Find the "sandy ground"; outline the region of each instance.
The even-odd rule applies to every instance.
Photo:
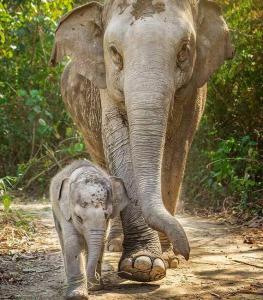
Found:
[[[133,282],[120,279],[117,275],[117,265],[120,253],[105,253],[103,277],[105,284],[105,290],[92,293],[90,299],[110,300],[117,299],[157,299],[263,299],[263,248],[257,243],[248,244],[244,242],[245,229],[238,227],[228,226],[224,224],[219,224],[215,220],[189,216],[178,216],[188,235],[191,245],[191,257],[188,263],[181,259],[179,269],[168,270],[166,278],[158,282],[146,284]],[[39,219],[38,234],[40,239],[33,243],[28,252],[5,256],[0,256],[0,270],[7,280],[2,280],[0,288],[0,299],[52,299],[56,300],[63,299],[63,294],[65,287],[64,269],[50,208],[49,204],[28,204],[20,207],[36,215]]]

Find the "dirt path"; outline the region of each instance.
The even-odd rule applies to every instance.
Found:
[[[119,299],[150,299],[154,300],[169,299],[263,299],[263,249],[260,245],[244,243],[243,230],[236,228],[217,224],[214,220],[188,216],[178,216],[180,221],[186,230],[190,241],[192,250],[190,262],[181,261],[178,270],[168,270],[166,278],[160,282],[145,284],[122,280],[116,274],[118,259],[120,254],[106,253],[103,276],[105,284],[105,290],[91,294],[90,299],[112,300]],[[25,210],[29,211],[39,217],[39,240],[33,243],[28,253],[17,254],[12,256],[0,256],[0,269],[5,271],[11,279],[2,281],[0,288],[0,299],[52,299],[56,300],[63,299],[64,281],[64,270],[57,238],[54,228],[50,206],[46,204],[30,204],[19,207]]]

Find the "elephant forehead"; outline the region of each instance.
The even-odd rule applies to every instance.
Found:
[[[94,184],[96,183],[88,182],[90,183],[86,183],[84,187],[80,192],[81,196],[79,199],[79,203],[82,207],[86,207],[88,205],[92,204],[96,206],[97,205],[104,205],[105,202],[107,198],[107,189],[101,184]]]
[[[198,0],[189,0],[185,1],[179,0],[142,0],[144,1],[138,0],[108,0],[108,4],[106,7],[106,11],[110,9],[117,11],[118,15],[121,15],[128,12],[135,19],[133,20],[143,19],[146,17],[151,17],[159,14],[165,12],[170,12],[171,8],[173,8],[177,10],[182,8],[187,10],[189,9],[193,12],[196,8]]]
[[[162,1],[154,1],[150,0],[140,1],[136,0],[132,5],[132,9],[131,14],[134,16],[135,20],[136,20],[143,17],[144,16],[151,16],[154,14],[159,13],[165,11],[165,3]]]
[[[107,190],[100,184],[88,183],[87,185],[86,183],[85,191],[89,196],[97,198],[101,198],[107,196]]]

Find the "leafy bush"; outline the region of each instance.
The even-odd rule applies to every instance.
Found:
[[[238,140],[232,137],[227,140],[221,140],[216,143],[211,151],[203,150],[197,155],[203,158],[191,164],[192,170],[188,170],[189,172],[186,181],[190,202],[196,206],[203,207],[212,207],[219,210],[228,206],[233,206],[240,210],[250,209],[254,213],[262,213],[262,193],[263,189],[262,176],[262,166],[258,149],[258,144],[251,140],[248,135]],[[200,167],[200,161],[208,163]],[[192,171],[192,177],[189,176]]]
[[[63,66],[51,69],[48,64],[54,37],[54,33],[58,19],[75,5],[86,3],[88,1],[60,0],[49,1],[43,0],[17,0],[11,1],[3,0],[0,4],[0,138],[0,196],[7,210],[11,203],[11,191],[23,187],[32,188],[40,194],[46,189],[47,180],[55,171],[72,158],[86,156],[83,141],[65,110],[60,96],[59,79]],[[260,0],[217,0],[223,6],[224,14],[231,31],[236,51],[235,59],[225,64],[209,83],[208,99],[204,117],[191,151],[185,181],[187,201],[191,205],[213,207],[220,209],[225,205],[232,205],[242,209],[248,208],[254,211],[260,212],[262,185],[262,121],[263,117],[262,94],[263,71],[262,66],[262,5]]]
[[[82,139],[64,108],[60,95],[59,80],[63,66],[56,68],[50,68],[48,64],[54,37],[55,28],[59,18],[73,7],[73,0],[46,1],[38,0],[18,0],[14,1],[1,1],[0,6],[0,114],[0,178],[6,184],[10,178],[17,182],[8,189],[28,186],[34,182],[40,193],[45,189],[48,172],[53,172],[64,163],[73,156],[86,156],[85,149]],[[75,1],[76,5],[84,1]]]

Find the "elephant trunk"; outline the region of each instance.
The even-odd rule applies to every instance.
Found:
[[[104,244],[105,230],[93,229],[95,230],[90,229],[86,237],[86,239],[88,247],[88,255],[87,270],[87,275],[89,283],[90,286],[97,284],[99,284],[99,275],[101,274],[97,274],[98,268],[98,264],[101,263],[100,258]]]
[[[171,99],[173,99],[175,90],[174,79],[166,65],[157,65],[158,57],[154,57],[153,61],[149,61],[144,57],[139,64],[131,61],[125,73],[125,102],[129,123],[129,129],[134,175],[137,181],[138,192],[142,211],[144,217],[149,226],[158,231],[165,233],[173,245],[174,251],[181,254],[187,259],[189,258],[189,244],[185,233],[182,227],[179,223],[165,208],[162,200],[161,181],[161,173],[167,123],[169,112]]]

